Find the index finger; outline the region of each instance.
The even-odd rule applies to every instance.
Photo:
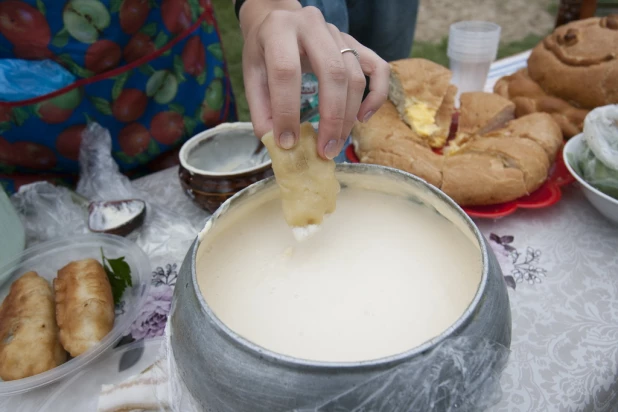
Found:
[[[300,131],[301,82],[302,78],[300,56],[298,45],[296,38],[280,30],[280,26],[271,28],[267,34],[268,40],[264,42],[264,55],[267,75],[274,135],[278,142],[279,146],[285,149],[290,149],[296,144]]]

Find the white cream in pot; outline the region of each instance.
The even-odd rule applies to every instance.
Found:
[[[481,252],[470,236],[431,209],[400,198],[356,189],[345,189],[339,194],[336,212],[324,221],[319,232],[303,242],[297,242],[284,220],[279,199],[271,194],[227,213],[203,234],[197,260],[197,277],[202,294],[218,318],[238,334],[260,346],[278,353],[306,360],[344,362],[371,360],[405,352],[439,335],[459,319],[472,301],[480,283],[482,271]]]

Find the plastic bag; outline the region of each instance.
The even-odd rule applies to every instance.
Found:
[[[585,148],[578,156],[577,164],[580,174],[584,180],[599,190],[612,197],[618,199],[618,105],[610,105],[595,109],[589,113],[585,120],[584,129],[584,144]]]
[[[0,101],[13,102],[24,100],[41,96],[51,93],[70,85],[75,82],[75,76],[68,71],[61,65],[51,60],[36,61],[15,59],[0,59]]]
[[[430,352],[398,366],[387,372],[319,405],[314,405],[288,412],[327,412],[331,411],[348,412],[411,412],[422,411],[459,412],[479,412],[487,409],[499,402],[502,396],[499,380],[500,374],[506,365],[509,353],[508,348],[479,336],[475,337],[460,336],[445,340]],[[176,367],[170,341],[172,329],[169,323],[166,329],[166,340],[161,350],[162,366],[158,372],[168,383],[167,391],[155,394],[161,407],[176,412],[197,412],[201,410],[183,383],[182,377]]]
[[[111,154],[112,142],[108,131],[96,123],[91,123],[83,133],[80,151],[80,177],[76,192],[92,201],[105,201],[129,199],[140,199],[145,201],[147,205],[146,217],[143,225],[127,237],[136,242],[149,257],[153,267],[164,266],[169,263],[182,261],[198,231],[189,220],[155,202],[150,194],[136,189],[127,177],[121,174]],[[21,187],[19,192],[12,197],[12,202],[18,211],[26,229],[28,246],[43,241],[59,237],[87,233],[87,210],[74,201],[68,189],[54,186],[48,183],[36,183]]]
[[[584,124],[584,138],[594,155],[608,168],[618,171],[618,105],[609,105],[594,109],[587,115]]]
[[[26,243],[28,247],[40,242],[67,235],[75,235],[88,233],[87,222],[87,210],[74,202],[70,191],[63,187],[58,187],[46,182],[39,182],[22,186],[19,191],[10,198],[21,219],[26,235]]]

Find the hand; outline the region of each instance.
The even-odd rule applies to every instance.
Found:
[[[301,73],[315,72],[319,82],[319,103],[320,123],[318,133],[318,153],[322,158],[331,159],[339,154],[356,120],[365,121],[386,101],[388,92],[390,68],[378,55],[332,25],[326,23],[320,11],[314,7],[303,7],[295,0],[246,0],[240,12],[240,21],[245,41],[243,52],[243,68],[245,88],[255,134],[260,137],[272,129],[280,147],[290,149],[297,143],[300,127]],[[370,78],[370,92],[363,102],[362,99],[366,83],[364,74]],[[345,48],[354,48],[360,53],[360,61],[351,53],[340,53]]]

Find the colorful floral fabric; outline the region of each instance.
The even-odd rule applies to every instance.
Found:
[[[114,157],[124,172],[139,175],[166,161],[163,155],[177,149],[188,137],[222,122],[235,120],[235,108],[220,41],[209,0],[1,0],[0,5],[0,58],[52,59],[62,64],[79,79],[72,85],[49,95],[14,103],[0,102],[0,181],[10,194],[22,184],[43,179],[71,183],[78,171],[78,158],[81,133],[89,121],[95,121],[109,130],[113,138]]]

